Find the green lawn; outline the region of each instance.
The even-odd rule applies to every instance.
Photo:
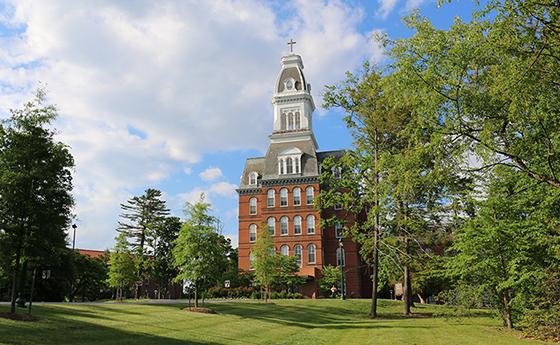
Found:
[[[132,344],[136,345],[149,344],[173,345],[178,344],[386,344],[443,344],[447,345],[472,344],[504,345],[519,344],[544,344],[540,342],[520,339],[520,334],[501,329],[499,320],[492,318],[491,313],[480,312],[467,317],[444,316],[452,311],[442,306],[419,306],[414,309],[418,316],[411,318],[400,317],[400,303],[393,301],[381,301],[381,319],[369,320],[366,315],[369,305],[368,300],[281,300],[269,305],[255,302],[240,302],[215,304],[211,307],[218,311],[219,315],[201,314],[182,311],[178,305],[165,305],[101,304],[92,306],[68,305],[34,306],[35,314],[42,319],[37,322],[17,322],[0,318],[0,344]],[[7,307],[2,305],[0,311],[6,311]]]

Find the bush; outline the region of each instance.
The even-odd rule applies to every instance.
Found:
[[[255,290],[253,287],[242,287],[232,288],[215,287],[208,289],[207,294],[208,298],[227,298],[231,299],[242,298],[251,298]]]

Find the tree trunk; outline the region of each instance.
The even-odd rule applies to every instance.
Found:
[[[378,254],[379,236],[377,223],[374,231],[374,238],[375,236],[374,243],[373,263],[372,282],[372,294],[370,314],[371,319],[377,317],[377,307],[378,291],[377,293],[378,287],[378,267],[379,261]],[[378,216],[376,216],[376,222],[377,222]]]
[[[18,277],[21,265],[21,260],[23,248],[22,247],[22,238],[19,238],[18,245],[16,251],[16,256],[14,269],[12,277],[12,284],[11,307],[11,313],[15,313],[16,309],[16,301],[17,295],[19,291],[18,281]]]
[[[194,294],[195,309],[196,307],[197,309],[199,305],[198,302],[198,289],[195,285]]]
[[[405,264],[403,268],[403,296],[402,298],[404,303],[403,304],[404,309],[403,310],[403,314],[406,315],[410,315],[411,313],[411,304],[410,283],[410,270],[408,264]]]
[[[513,329],[513,324],[511,314],[511,309],[509,305],[509,299],[507,295],[507,291],[505,291],[502,297],[503,312],[503,316],[504,326],[505,326],[509,329]]]

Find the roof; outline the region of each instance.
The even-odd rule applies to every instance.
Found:
[[[93,259],[100,258],[106,255],[107,253],[107,251],[94,250],[84,249],[77,249],[80,254],[87,256]]]

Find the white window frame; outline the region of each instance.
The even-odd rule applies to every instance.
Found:
[[[334,210],[342,210],[342,203],[335,203],[334,206]]]
[[[280,190],[280,207],[287,207],[288,205],[288,190],[287,188],[283,188],[281,189]]]
[[[249,173],[249,185],[257,185],[258,179],[258,173],[253,171]]]
[[[296,258],[297,265],[301,267],[303,262],[302,257],[303,259],[303,247],[299,244],[298,244],[294,246],[294,255]],[[298,252],[299,250],[299,254]]]
[[[307,247],[307,260],[308,264],[316,264],[316,260],[317,254],[316,255],[317,249],[315,244],[309,244]],[[313,255],[313,260],[310,260],[311,256],[312,253]],[[311,250],[312,249],[314,250]]]
[[[301,216],[297,215],[293,217],[293,224],[294,222],[293,229],[294,235],[302,235],[302,226],[303,220]]]
[[[283,244],[280,248],[280,254],[285,256],[289,256],[290,253],[289,246],[285,244]]]
[[[293,198],[293,206],[301,206],[301,188],[297,187],[292,190]],[[296,196],[297,198],[297,203],[296,200]]]
[[[276,219],[273,217],[269,217],[267,220],[267,230],[271,236],[275,236],[275,229]],[[272,221],[272,227],[271,224],[271,219]]]
[[[313,215],[308,215],[306,218],[306,230],[307,234],[315,234],[315,225],[316,227],[315,216]],[[314,226],[310,227],[310,223],[313,225]],[[312,221],[310,222],[310,218]],[[311,229],[311,232],[310,230]]]
[[[344,238],[343,234],[344,228],[343,230],[343,226],[344,225],[336,223],[338,224],[335,224],[335,237],[341,239],[339,238]]]
[[[281,226],[280,231],[280,235],[283,236],[288,236],[289,234],[289,218],[286,216],[282,216],[280,219],[280,224]],[[285,234],[284,232],[285,229]]]
[[[253,243],[256,242],[257,234],[257,228],[256,224],[250,224],[249,229],[249,242]]]
[[[267,192],[267,207],[270,208],[274,208],[275,206],[275,190],[273,189],[269,189]],[[272,199],[272,203],[270,202]]]
[[[257,215],[257,207],[258,203],[257,198],[253,197],[249,199],[249,214],[252,215]]]
[[[336,251],[336,258],[337,266],[342,267],[340,266],[345,266],[345,253],[344,248],[338,247]]]
[[[313,205],[314,201],[314,188],[311,186],[310,186],[306,188],[306,204],[309,205]],[[310,192],[311,190],[311,194]]]

